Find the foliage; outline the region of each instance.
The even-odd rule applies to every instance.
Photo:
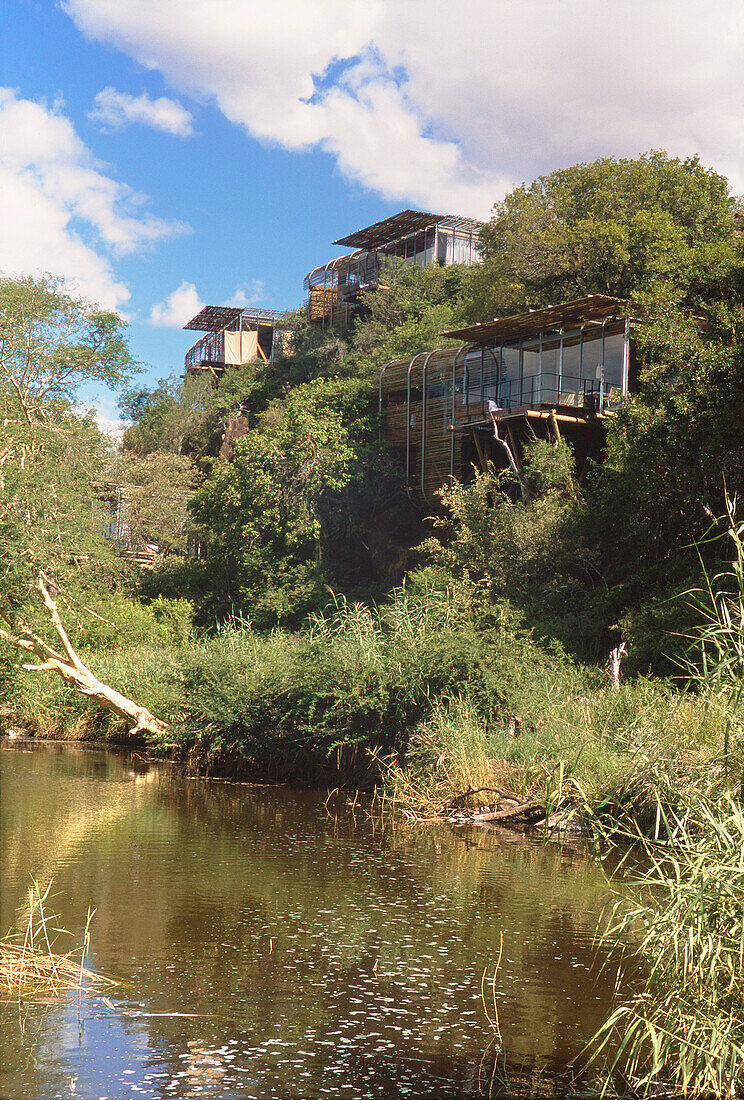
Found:
[[[188,505],[198,483],[201,479],[191,459],[182,455],[159,451],[143,456],[131,451],[122,451],[114,467],[114,482],[122,503],[124,515],[133,547],[137,548],[146,543],[156,544],[162,551],[183,551],[187,549],[191,535]]]
[[[282,384],[299,385],[323,377],[343,377],[354,373],[353,366],[348,357],[348,334],[342,329],[325,327],[309,322],[305,310],[299,310],[285,316],[282,345],[275,357],[275,367]]]
[[[182,380],[177,378],[161,379],[153,389],[128,390],[120,401],[121,408],[133,423],[124,434],[123,451],[145,456],[157,452],[191,456],[196,460],[213,451],[213,443],[226,419],[239,414],[250,417],[261,411],[278,392],[276,380],[270,376],[268,369],[258,364],[248,364],[241,367],[228,368],[216,381],[211,375],[188,375]]]
[[[660,592],[682,586],[698,569],[697,555],[687,547],[704,539],[710,516],[722,513],[725,483],[733,493],[741,489],[744,458],[738,426],[743,414],[744,353],[739,336],[743,305],[732,300],[727,321],[719,320],[716,333],[699,333],[693,321],[680,310],[676,295],[658,292],[639,300],[639,311],[645,319],[636,332],[641,365],[639,392],[624,402],[621,411],[608,428],[607,459],[589,489],[587,537],[598,547],[606,583],[617,595],[615,603],[619,616]],[[707,546],[705,556],[715,553],[714,546]]]
[[[0,281],[0,560],[5,598],[15,602],[23,598],[26,583],[42,568],[62,579],[71,577],[95,562],[94,572],[108,574],[112,556],[92,515],[93,500],[110,458],[110,444],[95,425],[92,415],[80,412],[76,402],[81,384],[92,381],[118,385],[127,378],[133,367],[124,339],[122,322],[114,315],[100,311],[64,293],[57,281],[47,278]]]
[[[214,611],[218,617],[238,611],[261,625],[295,620],[318,602],[324,584],[320,550],[321,528],[318,509],[323,494],[340,491],[349,483],[365,430],[365,413],[370,395],[362,383],[318,379],[290,391],[282,405],[268,408],[258,428],[236,444],[233,461],[217,468],[192,500],[191,511],[204,532],[206,558],[220,568]]]
[[[724,742],[725,765],[728,771],[731,733],[742,734],[741,708],[744,692],[744,524],[736,516],[736,500],[726,497],[726,515],[721,522],[725,525],[726,547],[732,558],[713,576],[703,568],[705,587],[690,590],[686,595],[697,615],[697,622],[690,636],[691,648],[686,664],[691,682],[706,694],[714,694],[724,700],[726,719]],[[744,799],[744,771],[739,784]]]
[[[729,254],[733,236],[733,205],[725,178],[702,166],[697,158],[682,160],[654,151],[635,159],[601,158],[593,162],[562,169],[515,189],[494,207],[493,217],[481,232],[484,264],[472,267],[466,296],[468,316],[475,320],[599,292],[629,299],[654,282],[669,281],[692,292],[698,284],[707,282],[707,272],[718,279],[722,255]]]
[[[361,294],[364,312],[354,328],[352,346],[358,362],[363,362],[367,370],[378,368],[390,360],[416,354],[422,350],[447,345],[447,341],[440,338],[443,331],[454,326],[460,319],[462,291],[469,269],[462,265],[420,267],[395,260],[387,260],[382,268],[379,287]]]
[[[425,542],[421,548],[432,560],[445,568],[455,584],[473,585],[484,612],[490,604],[506,600],[525,613],[535,628],[563,639],[572,649],[595,656],[607,629],[604,617],[597,618],[597,569],[592,546],[582,537],[585,509],[575,478],[572,455],[566,444],[536,439],[526,450],[523,476],[531,494],[527,504],[514,501],[507,473],[477,472],[471,486],[454,483],[440,493],[446,513],[434,519],[436,537]]]
[[[611,1014],[592,1041],[598,1058],[611,1041],[617,1050],[604,1071],[608,1082],[620,1075],[641,1095],[655,1094],[660,1086],[676,1088],[685,1096],[732,1097],[739,1094],[744,1076],[744,1023],[740,1007],[744,989],[744,867],[741,856],[744,845],[744,809],[728,798],[721,803],[696,798],[682,813],[669,817],[671,843],[644,845],[648,868],[629,884],[632,900],[620,899],[602,943],[620,952],[643,978],[642,990],[626,1000]]]
[[[0,278],[0,394],[6,405],[24,418],[29,426],[53,419],[59,403],[73,401],[82,382],[99,381],[113,386],[124,382],[131,373],[133,365],[123,334],[123,324],[116,314],[102,311],[64,293],[58,281],[47,277],[18,279]]]

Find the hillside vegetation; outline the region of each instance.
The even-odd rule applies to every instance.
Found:
[[[707,656],[701,600],[690,596],[731,559],[726,506],[741,491],[744,468],[743,252],[727,182],[697,162],[654,153],[632,160],[605,159],[554,173],[508,194],[482,232],[483,265],[421,269],[391,264],[379,289],[366,295],[366,312],[346,331],[321,331],[296,313],[284,351],[273,364],[229,369],[216,384],[203,378],[164,379],[151,389],[136,389],[120,320],[70,299],[50,281],[0,284],[3,507],[0,519],[6,623],[24,615],[31,628],[48,629],[31,593],[40,568],[49,579],[73,644],[97,676],[140,702],[169,724],[159,747],[188,759],[195,768],[319,781],[334,775],[384,778],[411,806],[441,804],[469,787],[508,786],[523,794],[540,790],[649,820],[659,799],[701,784],[727,784],[739,766],[740,746],[724,685],[685,687]],[[376,376],[382,362],[443,343],[438,333],[459,323],[597,291],[627,297],[639,322],[640,385],[608,427],[606,459],[580,487],[567,445],[534,441],[524,458],[531,502],[523,504],[505,472],[493,470],[445,490],[433,519],[417,511],[402,490],[401,471],[379,439]],[[1,688],[16,723],[49,734],[123,736],[122,724],[59,681],[21,671],[18,655],[4,651]],[[75,388],[92,377],[127,386],[121,401],[131,423],[117,454],[78,408]],[[123,496],[134,534],[169,551],[154,569],[142,574],[119,558],[103,534],[108,505]],[[621,692],[612,691],[606,658],[622,638],[628,649]],[[239,418],[247,427],[228,462],[216,457],[223,427]]]

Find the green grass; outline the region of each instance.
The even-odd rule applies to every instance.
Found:
[[[664,843],[643,841],[647,869],[624,887],[602,939],[603,948],[622,957],[626,969],[641,979],[639,991],[616,1007],[592,1042],[595,1061],[603,1061],[604,1087],[624,1081],[643,1097],[670,1085],[687,1097],[731,1097],[741,1094],[744,1078],[744,809],[728,797],[718,802],[698,797],[667,821],[669,839]]]
[[[600,817],[635,822],[652,833],[661,808],[675,808],[681,795],[721,783],[727,693],[686,694],[657,679],[636,679],[613,692],[607,669],[581,666],[556,647],[539,642],[507,611],[476,623],[471,608],[439,590],[400,591],[378,608],[338,601],[327,614],[315,616],[304,631],[257,634],[244,622],[231,623],[210,638],[192,637],[184,627],[180,607],[133,613],[116,646],[105,644],[96,627],[81,655],[98,677],[170,723],[165,742],[199,771],[272,776],[321,782],[335,768],[357,782],[374,774],[381,762],[388,791],[409,808],[427,813],[464,791],[493,784],[545,799],[551,809],[568,802]],[[53,676],[2,668],[6,694],[31,728],[50,736],[125,737],[126,727]],[[148,614],[159,624],[148,643],[141,640]]]

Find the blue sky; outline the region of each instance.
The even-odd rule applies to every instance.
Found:
[[[5,0],[0,10],[0,270],[12,275],[47,270],[129,318],[132,350],[152,379],[180,369],[191,336],[179,328],[198,303],[252,303],[269,309],[298,306],[306,271],[337,254],[330,241],[408,206],[483,218],[509,187],[554,168],[601,155],[630,155],[661,146],[678,155],[697,154],[731,179],[734,192],[744,191],[744,93],[744,6],[737,0],[713,0],[703,8],[696,0],[621,0],[611,7],[592,0],[363,0],[58,0]],[[113,415],[113,402],[101,401],[102,413]]]

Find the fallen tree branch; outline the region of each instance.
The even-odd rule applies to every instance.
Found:
[[[475,822],[494,821],[504,820],[521,816],[529,817],[534,816],[544,815],[545,811],[545,807],[533,800],[528,800],[516,806],[497,811],[477,814],[472,815],[471,820]]]
[[[450,812],[458,810],[469,799],[483,793],[492,793],[496,794],[501,798],[510,801],[520,801],[519,796],[513,792],[500,787],[492,786],[487,786],[474,789],[470,788],[456,795],[437,810],[437,814],[441,816],[445,816]]]
[[[3,612],[2,617],[9,629],[0,628],[0,639],[36,658],[35,662],[22,665],[23,669],[32,672],[53,671],[82,694],[88,696],[100,705],[133,723],[129,733],[134,734],[145,733],[160,736],[167,731],[167,724],[155,717],[151,712],[100,681],[81,660],[71,643],[60,618],[56,603],[52,598],[42,573],[37,583],[37,588],[56,634],[61,644],[62,653],[52,647],[20,620],[15,623]]]

